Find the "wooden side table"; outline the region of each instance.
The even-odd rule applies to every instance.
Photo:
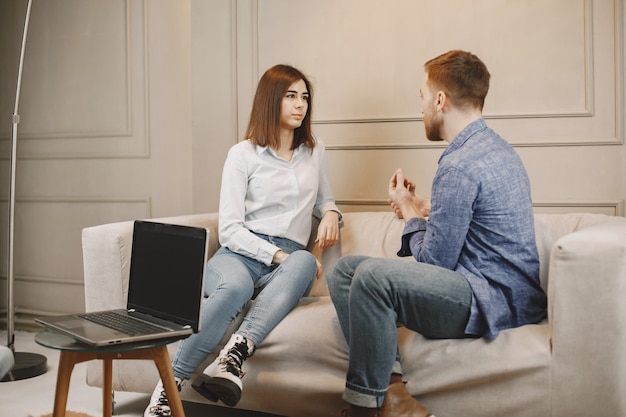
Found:
[[[175,381],[166,345],[179,339],[168,339],[150,342],[143,342],[132,344],[123,344],[104,347],[95,347],[81,343],[72,338],[50,330],[45,330],[36,334],[35,341],[42,346],[53,349],[60,350],[59,366],[55,394],[53,417],[64,417],[67,403],[69,387],[72,372],[75,364],[91,360],[98,359],[103,360],[103,416],[111,417],[113,400],[112,379],[112,360],[127,359],[136,359],[153,360],[158,370],[174,417],[185,417],[181,399]]]

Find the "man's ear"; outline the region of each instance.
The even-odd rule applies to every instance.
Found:
[[[436,99],[435,103],[436,105],[436,109],[439,111],[443,110],[447,102],[447,96],[445,92],[440,90],[436,94]]]

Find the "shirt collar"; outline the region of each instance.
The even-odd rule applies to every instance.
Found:
[[[465,127],[448,146],[439,159],[439,162],[447,155],[462,147],[473,135],[481,131],[485,130],[488,126],[483,118],[479,118]]]
[[[271,147],[267,146],[265,146],[255,145],[257,154],[261,154],[265,152],[276,158],[278,158],[277,154],[276,153]],[[294,148],[294,153],[293,155],[294,157],[299,153],[301,148],[307,145],[303,144],[300,144],[295,150]]]
[[[260,146],[255,144],[255,146],[257,154],[262,154],[264,152],[268,151],[268,149],[271,149],[267,146]]]

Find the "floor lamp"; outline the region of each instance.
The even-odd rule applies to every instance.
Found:
[[[11,150],[10,193],[8,213],[9,222],[8,233],[8,255],[7,262],[8,266],[7,285],[7,328],[8,346],[14,353],[15,365],[3,381],[19,380],[37,376],[45,373],[47,366],[47,361],[45,356],[33,353],[23,352],[15,352],[14,343],[14,304],[13,295],[14,273],[14,235],[15,213],[15,182],[17,158],[17,126],[19,122],[19,115],[18,110],[24,54],[30,16],[31,0],[28,0],[20,54],[14,113],[12,119]]]

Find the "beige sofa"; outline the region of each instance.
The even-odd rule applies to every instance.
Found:
[[[502,332],[495,341],[475,340],[428,340],[406,329],[400,329],[400,347],[409,391],[440,417],[527,417],[626,416],[626,250],[626,218],[591,214],[540,215],[536,216],[537,241],[541,260],[541,281],[549,296],[549,318],[544,322]],[[245,362],[244,395],[237,407],[293,417],[336,417],[343,405],[341,397],[349,354],[323,279],[316,283],[310,296],[303,299],[258,348],[254,356]],[[83,234],[86,305],[88,312],[125,306],[132,234],[132,221],[85,228]],[[326,269],[341,255],[355,253],[383,257],[395,257],[403,224],[391,212],[345,213],[340,243],[323,254],[322,261]],[[146,361],[114,361],[114,390],[150,393],[157,382],[158,375],[153,363]],[[217,215],[213,213],[166,218],[159,221],[207,227],[211,235],[210,254],[217,249]],[[88,366],[87,380],[90,385],[101,386],[101,365],[92,361]],[[187,384],[181,395],[184,401],[207,402]],[[171,344],[171,355],[177,346]]]

